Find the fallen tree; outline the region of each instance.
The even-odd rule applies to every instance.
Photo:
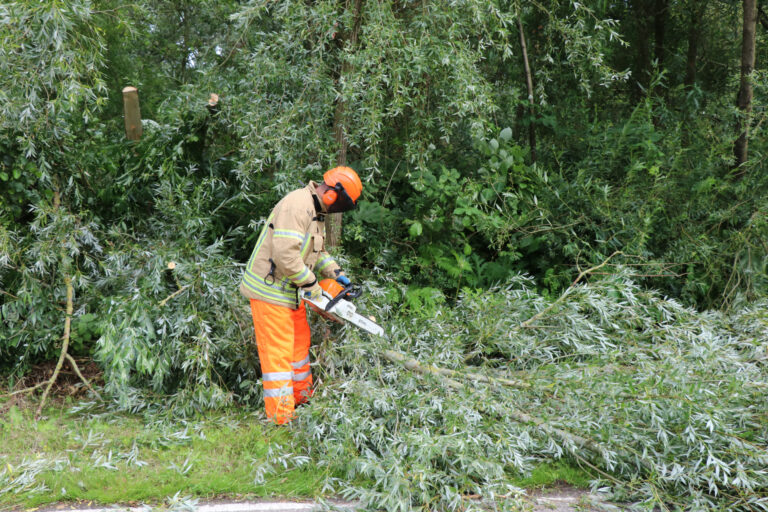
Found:
[[[490,292],[467,294],[454,306],[431,318],[411,318],[390,312],[388,339],[368,339],[348,327],[337,344],[325,345],[323,366],[317,370],[322,381],[311,408],[302,410],[296,426],[307,442],[295,448],[326,464],[346,460],[344,478],[328,483],[346,496],[360,500],[372,509],[471,509],[480,505],[469,496],[511,504],[518,491],[509,486],[509,475],[525,473],[542,460],[566,458],[594,475],[594,488],[639,508],[667,510],[768,510],[768,423],[763,386],[768,379],[765,341],[768,337],[765,305],[757,304],[730,316],[714,312],[700,313],[635,285],[622,273],[589,284],[575,283],[565,298],[547,299],[536,293],[531,281],[519,276],[507,286]],[[548,329],[519,329],[520,324],[546,310]],[[388,315],[385,307],[376,316]],[[366,485],[353,485],[362,478]]]

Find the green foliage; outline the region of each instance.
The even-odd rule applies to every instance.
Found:
[[[103,333],[97,342],[94,356],[104,369],[105,390],[114,396],[121,408],[140,409],[151,405],[143,395],[143,387],[160,397],[167,397],[178,413],[188,413],[203,408],[216,408],[228,404],[233,396],[231,390],[238,390],[243,400],[257,392],[246,372],[253,368],[246,360],[250,351],[242,344],[250,330],[247,317],[242,312],[242,302],[233,292],[237,286],[239,270],[222,251],[224,243],[220,240],[209,246],[178,243],[167,244],[169,240],[137,240],[131,251],[124,245],[117,251],[108,253],[104,258],[105,276],[100,284],[110,293],[104,304],[102,323]],[[172,261],[178,264],[172,272],[167,270],[167,264]]]
[[[78,317],[72,326],[72,330],[70,336],[70,348],[73,354],[89,354],[90,350],[94,343],[101,335],[101,326],[98,317],[92,313],[87,313]]]
[[[520,487],[525,489],[555,487],[565,484],[576,487],[585,488],[589,488],[591,476],[585,470],[578,467],[574,464],[569,464],[561,459],[554,463],[545,463],[535,467],[531,472],[529,476],[520,480],[517,484]]]
[[[403,298],[403,303],[408,313],[414,315],[424,318],[432,318],[444,302],[444,296],[440,289],[429,287],[412,287],[407,289]]]
[[[461,169],[449,168],[442,164],[415,171],[408,176],[395,176],[382,202],[386,205],[373,207],[365,202],[359,210],[352,213],[347,223],[349,247],[356,251],[358,242],[365,247],[365,256],[392,269],[396,279],[455,292],[464,287],[485,287],[502,281],[515,271],[542,272],[550,268],[545,250],[552,221],[551,215],[540,202],[537,196],[542,193],[542,185],[549,187],[547,174],[536,167],[525,164],[525,151],[511,139],[511,129],[504,128],[495,138],[475,139],[472,148],[464,153]],[[390,245],[392,240],[411,249],[405,253]],[[363,239],[356,234],[367,232],[369,239]],[[379,241],[372,244],[370,238]]]
[[[105,85],[102,75],[104,44],[102,35],[93,24],[94,13],[90,2],[78,1],[64,3],[54,1],[4,3],[0,8],[0,180],[3,197],[0,201],[0,216],[15,220],[27,211],[33,201],[50,200],[53,189],[62,185],[72,175],[60,169],[79,159],[71,151],[73,141],[81,130],[96,118],[105,101]]]
[[[42,174],[33,161],[27,159],[15,148],[9,147],[0,142],[0,156],[0,202],[0,211],[9,221],[19,219],[27,208],[29,204],[37,198],[35,187]]]
[[[710,307],[727,306],[741,295],[750,300],[765,294],[767,257],[765,224],[768,184],[764,173],[750,172],[736,180],[723,165],[730,161],[732,148],[725,130],[693,117],[686,124],[674,123],[675,114],[652,95],[633,108],[627,119],[616,121],[594,114],[579,133],[565,133],[561,143],[566,153],[550,154],[554,170],[545,164],[527,165],[525,152],[512,140],[512,130],[506,128],[495,137],[475,140],[472,148],[458,156],[446,151],[439,156],[446,161],[456,160],[456,168],[438,164],[405,175],[395,174],[383,194],[383,204],[375,218],[367,210],[351,215],[349,248],[363,253],[373,265],[395,268],[399,280],[451,290],[492,284],[519,270],[539,276],[542,288],[553,294],[567,286],[585,265],[599,263],[615,250],[623,253],[615,263],[633,265],[644,282],[691,303]],[[730,105],[712,104],[712,116],[732,115]],[[371,234],[377,243],[363,242],[363,232]]]
[[[343,252],[350,274],[376,294],[368,305],[390,329],[392,342],[364,340],[349,329],[340,345],[322,344],[322,384],[315,402],[297,423],[304,438],[292,453],[310,453],[320,465],[344,460],[345,482],[329,479],[328,486],[377,508],[467,508],[466,493],[514,496],[514,480],[543,458],[586,461],[620,481],[602,482],[620,497],[683,509],[763,507],[765,427],[756,413],[765,381],[762,347],[768,259],[768,179],[764,164],[767,76],[757,64],[749,162],[733,171],[732,142],[739,113],[733,105],[740,64],[733,29],[741,14],[733,3],[671,2],[662,14],[649,11],[652,2],[363,2],[360,12],[334,1],[79,1],[5,2],[0,12],[0,373],[21,376],[35,363],[56,358],[62,344],[67,279],[75,290],[71,340],[74,353],[94,356],[104,371],[105,395],[122,408],[184,415],[234,402],[261,404],[250,317],[237,290],[239,274],[264,218],[280,196],[337,162],[342,130],[348,144],[346,159],[364,178],[361,207],[344,217]],[[430,377],[417,379],[379,357],[392,345],[435,365],[508,377],[524,371],[532,389],[510,392],[491,385],[447,391]],[[561,429],[585,433],[605,450],[588,454],[511,414],[517,410],[536,412]],[[140,141],[124,141],[120,88],[139,86],[144,133]],[[696,28],[704,40],[696,64],[707,66],[692,85],[683,83]],[[582,271],[599,263],[609,278],[589,286],[569,287]],[[526,39],[535,92],[529,99],[519,29]],[[277,453],[253,471],[262,477],[282,463]],[[668,22],[667,39],[649,30],[651,20]],[[212,91],[221,97],[217,108],[205,108]],[[725,312],[698,313],[680,304]],[[539,312],[542,322],[521,326]]]
[[[103,251],[95,223],[89,220],[87,211],[74,215],[59,207],[48,204],[33,210],[34,218],[29,225],[29,238],[24,245],[15,243],[20,237],[16,234],[10,234],[11,250],[5,254],[3,278],[3,286],[13,289],[15,293],[4,296],[0,310],[3,320],[0,326],[0,359],[6,371],[22,372],[39,360],[50,359],[57,354],[64,328],[65,289],[62,285],[64,278],[70,278],[77,294],[91,286],[93,274],[98,267],[97,260]],[[85,305],[78,301],[76,316],[83,314]]]
[[[242,170],[275,170],[293,177],[297,171],[318,171],[334,163],[337,149],[328,122],[335,119],[337,105],[343,104],[345,118],[341,120],[351,149],[348,159],[363,168],[382,169],[384,162],[399,159],[418,165],[425,163],[435,148],[436,132],[440,132],[446,143],[469,127],[474,130],[486,123],[494,110],[493,89],[480,71],[484,47],[508,54],[509,44],[502,35],[513,21],[511,13],[491,3],[473,0],[452,4],[437,1],[426,10],[411,4],[386,1],[363,4],[357,21],[352,6],[340,7],[336,1],[325,1],[306,4],[288,1],[251,1],[235,17],[251,51],[244,63],[252,70],[237,84],[243,111],[241,126],[244,143]],[[350,34],[357,25],[359,45],[349,44]],[[430,116],[419,115],[430,110]]]
[[[763,245],[754,242],[768,235],[756,220],[764,217],[768,183],[763,172],[749,172],[741,179],[734,179],[728,169],[732,149],[725,126],[713,126],[705,118],[731,115],[731,106],[714,102],[696,116],[677,122],[673,113],[655,97],[650,96],[634,108],[627,119],[616,121],[595,114],[572,143],[577,149],[568,158],[576,164],[561,168],[550,186],[537,186],[539,203],[544,204],[552,221],[571,228],[556,234],[557,240],[548,240],[548,246],[560,246],[562,255],[598,262],[617,249],[632,257],[625,263],[643,265],[648,272],[637,271],[639,276],[649,275],[645,282],[692,303],[708,307],[726,305],[740,292],[752,299],[764,293],[764,268],[767,254]]]
[[[548,299],[535,291],[531,278],[515,277],[504,287],[463,295],[455,307],[441,307],[430,317],[403,315],[396,309],[385,318],[388,338],[362,340],[358,332],[348,329],[324,356],[323,383],[309,408],[301,410],[297,423],[306,439],[291,450],[306,450],[315,461],[344,461],[345,478],[332,481],[335,489],[373,509],[469,510],[481,507],[465,497],[475,493],[501,507],[514,505],[511,475],[528,474],[541,457],[593,466],[593,486],[642,510],[664,507],[686,510],[747,510],[765,507],[767,424],[759,408],[766,386],[766,304],[755,304],[732,315],[697,312],[634,284],[621,269],[617,275],[573,288],[561,298]],[[422,363],[455,371],[450,378],[461,383],[458,388],[436,374],[418,375],[412,365],[396,366],[381,355],[391,349],[403,351]],[[549,426],[580,437],[599,447],[588,449],[544,427]],[[520,419],[519,413],[541,418],[544,426]],[[469,378],[473,374],[485,375],[490,383]],[[510,388],[501,379],[523,383]],[[348,483],[364,477],[365,486]],[[385,316],[388,305],[377,312]]]
[[[52,143],[73,136],[71,115],[76,114],[86,123],[96,115],[98,106],[103,103],[104,84],[101,75],[103,45],[102,36],[93,24],[93,12],[91,3],[77,0],[65,4],[52,0],[39,2],[20,2],[4,3],[0,10],[0,41],[3,57],[0,61],[0,109],[0,132],[22,132],[19,141],[27,158],[52,148]]]

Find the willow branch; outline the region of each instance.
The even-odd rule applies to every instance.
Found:
[[[90,383],[82,374],[74,358],[70,354],[66,353],[65,356],[75,372],[81,380],[92,393],[97,396],[100,401],[104,401],[100,394],[92,387]]]
[[[382,356],[391,361],[401,364],[407,369],[416,373],[427,375],[432,374],[438,376],[447,385],[455,389],[464,389],[464,385],[439,373],[434,367],[423,365],[414,359],[409,359],[403,354],[390,350],[386,350],[380,353]]]
[[[18,300],[20,298],[15,295],[11,293],[4,290],[0,289],[0,293],[7,295],[14,299]]]
[[[35,419],[39,419],[47,397],[52,387],[58,376],[66,356],[70,339],[71,327],[71,322],[73,311],[73,298],[74,292],[71,277],[65,277],[66,293],[67,300],[66,305],[66,314],[64,332],[64,336],[60,356],[54,371],[48,382],[35,415]]]
[[[184,285],[176,291],[161,301],[159,302],[159,306],[164,306],[167,302],[171,300],[180,294],[191,285]]]
[[[5,394],[2,396],[10,397],[19,394],[21,394],[33,391],[38,388],[48,383],[46,382],[48,381],[43,381],[33,386],[22,389]]]
[[[388,350],[383,353],[384,357],[391,361],[400,363],[416,372],[425,374],[429,373],[436,374],[441,376],[457,378],[464,378],[476,381],[492,384],[498,384],[510,387],[521,388],[530,388],[530,383],[497,377],[493,377],[481,374],[469,372],[462,372],[454,370],[442,368],[431,365],[424,365],[413,359],[409,359],[403,354]]]
[[[506,413],[514,420],[524,424],[533,424],[546,433],[559,438],[567,443],[572,443],[580,447],[588,449],[600,456],[607,451],[594,441],[578,435],[570,433],[552,426],[541,419],[521,411],[510,410]],[[389,350],[381,352],[382,356],[391,361],[401,364],[407,369],[416,373],[434,375],[451,388],[465,390],[465,385],[447,377],[434,369],[434,367],[423,365],[414,359],[408,359],[405,355]]]
[[[581,272],[564,293],[560,297],[547,307],[536,314],[532,317],[521,324],[521,327],[529,327],[529,325],[540,318],[564,300],[574,289],[575,285],[581,281],[585,276],[603,267],[615,256],[623,253],[620,251],[616,251],[600,264],[590,268]]]
[[[599,458],[610,451],[597,442],[582,435],[572,433],[550,425],[544,420],[521,410],[513,410],[507,409],[505,418],[508,417],[522,424],[533,425],[546,434],[558,438],[567,445],[570,443],[590,451]],[[414,359],[409,359],[403,354],[389,350],[384,350],[381,355],[391,361],[401,364],[407,369],[416,373],[427,375],[434,375],[449,387],[460,390],[473,389],[443,375],[430,365],[423,365]],[[654,470],[649,462],[643,459],[641,454],[629,447],[614,450],[618,455],[627,458],[634,458],[638,464],[649,471]],[[477,404],[480,409],[484,409],[484,404]],[[490,412],[483,410],[487,413],[497,415],[499,414],[495,412]]]
[[[536,113],[534,105],[534,94],[531,69],[529,61],[528,54],[523,25],[521,19],[522,15],[518,12],[517,21],[525,74],[526,83],[528,94],[529,110],[531,118],[529,124],[529,141],[531,160],[534,164],[537,158],[536,153],[536,144],[535,119]]]

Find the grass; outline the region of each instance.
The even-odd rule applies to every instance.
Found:
[[[564,484],[575,487],[584,489],[588,488],[593,477],[584,470],[567,462],[562,460],[551,462],[545,462],[539,465],[533,470],[529,476],[514,479],[512,483],[519,487],[527,489],[538,489],[552,487]]]
[[[169,429],[168,425],[145,423],[141,417],[115,414],[68,414],[66,408],[48,408],[39,422],[33,420],[33,410],[12,407],[0,420],[0,507],[16,506],[33,507],[60,501],[82,501],[98,503],[129,503],[161,501],[181,490],[183,494],[199,497],[213,497],[222,495],[297,498],[318,497],[328,471],[310,465],[303,468],[285,470],[266,476],[262,483],[255,484],[256,467],[270,448],[289,440],[290,431],[265,424],[257,417],[232,411],[212,414],[199,421],[176,425]],[[3,477],[16,478],[29,469],[30,462],[47,463],[35,480],[45,485],[47,491],[3,492]],[[54,460],[65,461],[55,468]]]
[[[256,482],[258,467],[267,457],[268,449],[279,449],[291,440],[292,430],[266,424],[261,416],[236,410],[208,414],[205,418],[172,424],[145,419],[141,416],[111,413],[70,412],[71,405],[62,404],[47,408],[38,422],[33,419],[34,407],[10,407],[0,420],[0,509],[38,507],[57,502],[81,502],[87,505],[119,503],[123,504],[158,503],[180,491],[185,496],[200,498],[228,497],[241,498],[265,497],[303,499],[321,497],[323,484],[333,468],[319,467],[311,462],[299,468],[280,468],[265,475],[262,481]],[[582,470],[562,461],[541,464],[529,476],[510,479],[512,484],[526,488],[543,488],[566,484],[586,488],[590,477]],[[28,476],[35,476],[25,488],[8,491],[8,484]],[[42,466],[39,471],[33,468],[36,463]]]

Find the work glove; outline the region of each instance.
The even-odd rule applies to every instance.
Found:
[[[323,290],[317,282],[316,280],[312,285],[307,288],[302,288],[304,297],[311,300],[315,300],[319,299],[322,295]]]
[[[350,279],[347,276],[343,275],[338,275],[340,276],[336,277],[336,281],[340,284],[345,287],[349,286],[351,283]]]

